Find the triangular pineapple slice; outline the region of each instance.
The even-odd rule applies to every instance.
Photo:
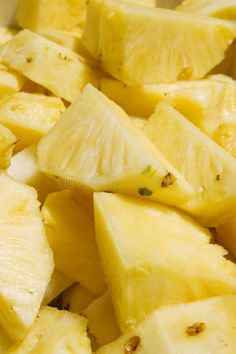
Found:
[[[40,169],[48,175],[59,177],[64,179],[68,185],[96,191],[118,191],[128,194],[145,197],[174,205],[178,205],[189,199],[192,194],[192,190],[180,174],[175,171],[165,158],[148,139],[145,135],[120,108],[91,85],[87,85],[82,94],[64,114],[58,123],[47,136],[42,139],[38,146],[38,152]]]
[[[60,311],[54,308],[48,307],[42,307],[35,323],[28,334],[21,343],[17,344],[10,349],[8,353],[11,354],[24,354],[28,353],[39,354],[60,354],[92,354],[90,342],[86,332],[87,326],[87,320],[81,316],[64,311]]]
[[[134,325],[155,309],[164,305],[187,302],[216,295],[221,295],[229,293],[236,293],[236,265],[227,260],[222,256],[227,252],[218,245],[209,244],[210,237],[208,232],[196,222],[187,216],[169,207],[143,200],[135,199],[108,193],[95,193],[94,202],[96,238],[105,274],[119,325],[123,331]]]
[[[172,107],[166,103],[162,102],[157,107],[155,112],[143,128],[144,132],[157,147],[160,151],[164,152],[176,169],[182,173],[195,190],[196,194],[194,200],[180,207],[195,216],[206,226],[216,226],[221,224],[232,214],[236,204],[236,187],[235,183],[236,175],[236,160],[229,155],[220,147]]]
[[[191,303],[172,306],[157,310],[135,328],[125,334],[116,341],[103,347],[97,351],[97,354],[119,354],[123,353],[154,354],[208,354],[212,353],[217,354],[232,354],[236,352],[236,329],[235,325],[236,319],[235,311],[236,301],[236,296],[229,295],[227,296],[217,297]]]
[[[235,0],[184,0],[176,9],[176,10],[184,12],[191,13],[199,15],[204,15],[217,17],[225,19],[231,19],[235,20],[236,18],[236,4]]]
[[[17,182],[1,172],[0,177],[0,261],[1,265],[0,272],[0,325],[13,340],[21,340],[26,334],[35,319],[53,270],[53,263],[52,254],[47,242],[43,225],[39,210],[39,204],[35,190],[32,188]]]
[[[91,0],[88,6],[88,14],[85,27],[84,38],[84,43],[87,49],[100,63],[104,70],[116,78],[132,86],[148,83],[172,82],[181,79],[198,79],[203,77],[215,66],[223,60],[225,52],[236,36],[236,25],[229,21],[206,17],[196,16],[171,10],[141,8],[137,6],[113,1]]]
[[[0,125],[0,169],[4,169],[9,166],[11,157],[13,152],[13,149],[17,141],[16,137],[13,134],[8,128],[2,125]]]
[[[42,303],[42,305],[47,305],[58,296],[66,289],[70,287],[74,282],[61,272],[59,270],[55,269],[54,270],[52,274],[51,279],[45,292],[44,297]]]

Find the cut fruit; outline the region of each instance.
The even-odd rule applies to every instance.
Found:
[[[209,232],[189,217],[175,210],[163,205],[146,201],[108,193],[95,193],[94,198],[95,220],[96,237],[100,255],[117,319],[122,331],[133,326],[156,308],[165,305],[188,302],[217,295],[236,293],[236,265],[222,257],[227,253],[221,246],[209,244],[210,239]]]
[[[13,134],[9,129],[2,125],[0,125],[0,169],[4,169],[8,167],[10,163],[10,161],[13,151],[15,145],[17,141],[16,137]]]
[[[96,70],[91,63],[74,52],[37,34],[27,30],[23,30],[1,48],[0,55],[2,61],[31,80],[46,88],[58,96],[70,102],[74,100],[80,93],[83,87],[89,82],[98,87],[101,76],[100,71]],[[47,65],[50,61],[50,67]]]
[[[132,116],[131,118],[133,122],[137,127],[142,128],[143,128],[143,127],[147,122],[148,121],[144,118],[140,117],[136,117]]]
[[[17,30],[12,28],[6,27],[0,27],[0,46],[1,46],[14,37],[14,36],[17,32]]]
[[[236,20],[236,4],[235,0],[184,0],[176,9],[176,10],[189,13],[200,15],[212,16],[225,19]]]
[[[9,128],[14,134],[18,141],[15,149],[19,151],[39,141],[42,137],[48,133],[50,129],[54,126],[59,119],[61,115],[65,110],[65,107],[61,99],[57,97],[48,97],[44,95],[34,94],[19,92],[5,99],[0,102],[0,124],[2,124]]]
[[[219,243],[220,244],[231,253],[235,259],[236,257],[236,220],[235,211],[234,214],[225,224],[220,226],[217,230],[216,239],[218,244]]]
[[[172,167],[143,133],[121,109],[92,86],[88,84],[82,94],[67,110],[56,126],[51,131],[48,135],[41,140],[38,146],[38,152],[40,169],[48,175],[62,178],[72,186],[91,191],[114,191],[157,200],[173,205],[178,205],[191,198],[192,194],[192,189],[186,181]],[[169,177],[171,177],[167,186],[164,181]]]
[[[8,349],[14,344],[10,339],[4,332],[0,327],[0,353],[3,354],[8,353]]]
[[[75,282],[79,282],[90,291],[97,296],[103,294],[106,288],[104,281],[103,271],[101,267],[96,244],[95,243],[92,203],[83,198],[75,200],[74,193],[68,189],[64,191],[55,193],[48,195],[42,210],[42,214],[46,228],[46,232],[49,244],[53,252],[55,263],[55,267],[66,275]]]
[[[207,354],[211,353],[218,354],[230,354],[236,352],[236,329],[235,324],[236,318],[234,309],[236,305],[236,296],[225,296],[212,298],[187,304],[177,305],[163,308],[154,312],[145,320],[132,330],[126,333],[116,341],[98,350],[97,354],[111,354],[131,353],[146,354],[152,353],[159,354],[175,354],[179,353],[184,354]]]
[[[56,269],[55,268],[52,274],[51,279],[45,292],[44,297],[42,304],[43,305],[47,305],[59,295],[66,289],[70,287],[73,283],[73,281],[66,276],[61,272]]]
[[[74,353],[79,354],[92,354],[90,342],[86,332],[87,326],[87,320],[81,316],[64,311],[60,311],[54,308],[48,307],[42,307],[35,323],[29,333],[21,343],[17,344],[9,350],[8,354],[28,354],[32,353],[37,354],[70,354]]]
[[[7,173],[16,180],[20,182],[28,185],[34,187],[37,191],[38,195],[38,199],[42,202],[44,202],[48,194],[60,190],[65,189],[66,185],[59,181],[54,181],[39,170],[37,155],[37,145],[33,145],[29,147],[14,155],[11,160]]]
[[[143,129],[145,133],[161,152],[165,152],[169,160],[178,171],[184,175],[186,179],[196,191],[196,194],[192,201],[188,202],[181,208],[197,218],[206,226],[210,226],[214,227],[224,223],[227,218],[232,214],[236,204],[236,187],[234,182],[236,178],[236,160],[234,159],[190,122],[173,108],[166,103],[162,102],[157,107],[155,112],[151,117]]]
[[[126,4],[113,1],[91,0],[88,6],[88,14],[85,27],[84,42],[86,48],[100,63],[104,70],[116,78],[131,86],[136,86],[144,84],[173,82],[177,80],[186,80],[202,78],[214,67],[223,60],[225,52],[236,36],[236,26],[233,22],[201,16],[196,16],[171,10],[142,8],[131,4]]]
[[[0,180],[0,263],[5,266],[0,268],[0,321],[1,325],[12,340],[18,341],[23,339],[29,329],[35,320],[51,275],[53,268],[53,263],[52,254],[47,242],[43,225],[39,210],[39,204],[36,193],[34,189],[25,185],[18,183],[6,175],[1,172]]]
[[[25,78],[21,75],[13,70],[4,65],[0,64],[0,99],[2,99],[21,90],[25,82]]]

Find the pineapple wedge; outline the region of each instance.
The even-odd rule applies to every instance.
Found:
[[[75,282],[79,282],[91,292],[98,296],[104,293],[106,287],[104,282],[104,278],[95,242],[93,216],[92,204],[84,198],[75,200],[74,193],[68,189],[64,191],[55,193],[48,195],[42,209],[42,214],[44,221],[48,240],[53,252],[56,268],[61,271]]]
[[[42,202],[44,202],[48,194],[60,190],[65,189],[66,185],[59,181],[57,182],[53,180],[47,176],[39,170],[37,155],[37,144],[30,146],[14,155],[11,160],[10,165],[7,170],[7,172],[11,177],[20,182],[28,185],[34,187],[37,191],[38,195],[38,199]]]
[[[196,194],[193,200],[180,207],[197,218],[203,225],[214,227],[224,223],[227,218],[232,214],[236,204],[236,187],[234,181],[236,178],[236,160],[228,154],[177,111],[165,102],[161,102],[157,107],[155,112],[143,128],[143,131],[158,148],[162,152],[164,152],[176,169],[182,173],[195,190]]]
[[[36,317],[51,275],[54,266],[51,251],[47,242],[43,225],[39,211],[39,204],[35,190],[32,188],[17,182],[2,172],[0,178],[0,257],[2,266],[0,269],[0,323],[2,327],[12,340],[17,341],[22,340],[33,323]]]
[[[166,206],[144,200],[135,199],[108,193],[94,193],[94,205],[96,238],[108,286],[118,322],[122,332],[133,326],[156,308],[165,305],[188,302],[217,295],[236,293],[236,265],[222,257],[227,253],[221,246],[209,244],[210,238],[209,232],[188,216]]]
[[[21,75],[8,67],[4,65],[0,64],[0,99],[2,99],[15,93],[20,91],[23,87],[25,83],[25,78]]]
[[[176,9],[176,10],[184,12],[191,13],[199,15],[213,16],[225,19],[236,20],[236,4],[235,0],[184,0]]]
[[[81,89],[90,81],[94,86],[98,86],[102,74],[88,61],[72,51],[37,34],[27,30],[22,30],[15,37],[4,45],[0,50],[0,56],[2,61],[31,80],[46,88],[55,94],[69,102],[73,101],[80,93]],[[49,61],[51,64],[50,69],[48,65]]]
[[[8,354],[63,354],[92,354],[89,337],[88,339],[86,332],[87,324],[86,319],[78,315],[70,313],[66,311],[60,311],[54,308],[48,307],[42,307],[39,313],[37,320],[28,334],[22,342],[14,346],[9,350]]]
[[[81,311],[86,309],[89,304],[95,300],[95,296],[89,291],[80,284],[76,283],[62,293],[62,306],[63,308],[75,313],[80,313]]]
[[[4,125],[10,129],[14,134],[18,141],[16,145],[16,150],[19,151],[39,141],[42,137],[48,133],[50,129],[54,126],[59,119],[61,115],[65,110],[64,104],[60,98],[56,97],[48,97],[44,95],[19,92],[6,98],[0,102],[0,124]]]
[[[10,163],[10,161],[13,151],[15,145],[17,141],[15,136],[13,134],[9,129],[2,125],[0,125],[0,169],[4,169],[8,167]]]
[[[142,127],[146,124],[147,120],[146,119],[141,117],[137,117],[131,116],[131,118],[133,122],[137,127],[142,128],[144,128]]]
[[[99,298],[94,300],[82,313],[88,320],[88,327],[89,333],[95,340],[95,345],[96,349],[108,343],[112,342],[118,338],[120,334],[119,326],[118,326],[115,315],[113,306],[108,292],[107,292]]]
[[[59,295],[66,289],[70,287],[73,283],[73,281],[63,274],[63,273],[56,269],[54,269],[54,270],[51,277],[50,283],[49,283],[44,295],[44,299],[43,300],[42,305],[47,305]]]
[[[212,353],[217,354],[232,354],[236,352],[236,329],[235,324],[236,318],[234,309],[236,305],[236,295],[229,295],[227,296],[217,297],[191,303],[171,306],[157,310],[135,328],[125,334],[116,341],[99,349],[97,354],[113,354],[130,353],[147,354],[151,353],[160,354],[208,354]]]
[[[48,175],[63,178],[69,185],[90,191],[120,191],[126,194],[131,194],[156,200],[163,201],[172,205],[179,205],[191,198],[193,190],[177,171],[175,171],[165,158],[121,109],[91,85],[87,85],[82,94],[66,112],[52,131],[39,142],[38,149],[39,165],[41,170]]]
[[[184,79],[198,79],[203,77],[215,66],[223,60],[225,52],[236,36],[236,26],[233,22],[183,13],[172,10],[143,8],[130,4],[126,4],[113,1],[91,0],[88,6],[88,14],[85,27],[84,42],[86,48],[100,63],[103,69],[116,78],[131,86],[154,83],[164,83]]]

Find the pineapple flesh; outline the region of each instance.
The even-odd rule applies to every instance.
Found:
[[[25,78],[20,74],[6,66],[2,64],[0,64],[0,99],[4,99],[6,97],[10,96],[10,95],[20,91],[23,87],[25,83]]]
[[[212,353],[217,354],[232,354],[236,352],[236,329],[235,324],[236,318],[234,309],[236,305],[236,295],[229,295],[227,296],[217,297],[194,302],[187,304],[175,305],[157,310],[135,328],[125,334],[116,341],[103,347],[97,351],[97,354],[113,354],[130,353],[147,354],[151,353],[160,354],[208,354]]]
[[[12,28],[6,27],[0,27],[0,46],[1,46],[14,37],[14,36],[17,32],[17,30]]]
[[[17,341],[22,340],[35,320],[52,272],[54,267],[52,253],[47,242],[43,225],[39,210],[39,204],[35,190],[32,188],[17,182],[2,172],[0,175],[0,244],[0,257],[2,266],[0,270],[0,325],[13,341]]]
[[[63,273],[56,269],[55,268],[52,274],[51,279],[45,292],[43,300],[42,305],[47,305],[59,295],[66,289],[70,287],[73,283],[73,281],[63,274]]]
[[[104,280],[103,272],[101,267],[97,249],[95,242],[93,216],[92,204],[84,198],[79,199],[75,199],[73,192],[69,190],[49,194],[42,208],[42,215],[44,220],[48,242],[53,252],[55,264],[55,267],[75,282],[80,282],[86,288],[94,294],[99,296],[104,292],[106,288]]]
[[[236,216],[234,211],[234,215],[230,218],[229,218],[225,224],[219,226],[217,229],[216,237],[217,243],[221,244],[224,248],[228,250],[232,256],[236,259]]]
[[[62,297],[62,307],[67,310],[76,313],[81,313],[81,311],[86,309],[90,303],[94,301],[96,297],[89,291],[80,284],[76,283],[70,287],[63,292]]]
[[[121,109],[91,85],[87,85],[80,97],[68,108],[58,123],[47,136],[40,141],[38,148],[39,165],[41,170],[48,175],[63,179],[69,185],[88,191],[114,191],[157,200],[173,205],[180,205],[191,198],[193,190],[178,172],[174,170],[167,160],[159,152],[144,134]],[[168,183],[164,182],[168,179]]]
[[[84,44],[87,49],[100,63],[103,69],[114,77],[131,86],[136,86],[144,84],[173,82],[182,79],[186,80],[202,78],[214,67],[224,59],[225,52],[236,36],[236,25],[232,22],[213,18],[197,16],[176,11],[157,8],[151,9],[117,2],[100,0],[91,0],[88,6],[88,12],[84,35]]]
[[[64,311],[60,311],[54,308],[48,307],[42,307],[35,323],[23,341],[15,345],[9,350],[8,354],[83,354],[92,354],[90,342],[86,332],[87,326],[87,320],[81,316]]]
[[[163,205],[109,193],[95,193],[94,200],[96,238],[113,305],[120,328],[124,331],[133,326],[157,308],[166,305],[188,302],[213,296],[236,293],[236,265],[222,257],[227,253],[221,246],[210,244],[210,236],[208,231],[202,227],[194,220],[182,213]]]
[[[214,227],[224,223],[225,220],[232,214],[236,204],[236,187],[234,181],[236,177],[236,160],[228,154],[177,111],[165,102],[161,102],[157,107],[154,113],[143,128],[145,133],[161,152],[164,152],[176,169],[185,176],[186,180],[192,185],[196,192],[194,199],[181,206],[181,208],[197,218],[203,225]]]
[[[10,163],[11,155],[12,157],[13,150],[16,144],[17,140],[16,138],[10,130],[4,126],[0,124],[0,169],[4,169],[8,167]]]
[[[16,35],[0,49],[0,57],[3,62],[36,83],[46,88],[56,95],[64,99],[69,102],[73,101],[77,97],[84,86],[89,82],[98,87],[101,74],[99,70],[95,69],[94,65],[74,52],[37,34],[27,30],[23,30]],[[48,63],[51,64],[49,69]]]

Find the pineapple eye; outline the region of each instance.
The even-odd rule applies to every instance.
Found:
[[[145,187],[142,187],[138,189],[138,193],[142,196],[151,196],[153,193],[154,192]]]
[[[162,188],[166,188],[174,184],[176,180],[175,176],[171,173],[168,172],[164,177],[162,181],[161,186]]]
[[[140,337],[136,336],[135,336],[131,338],[126,342],[124,350],[124,354],[131,354],[135,352],[139,345],[141,340],[140,341]]]
[[[206,329],[206,324],[203,322],[197,322],[192,325],[188,327],[187,326],[186,333],[190,336],[195,336],[202,332]]]

